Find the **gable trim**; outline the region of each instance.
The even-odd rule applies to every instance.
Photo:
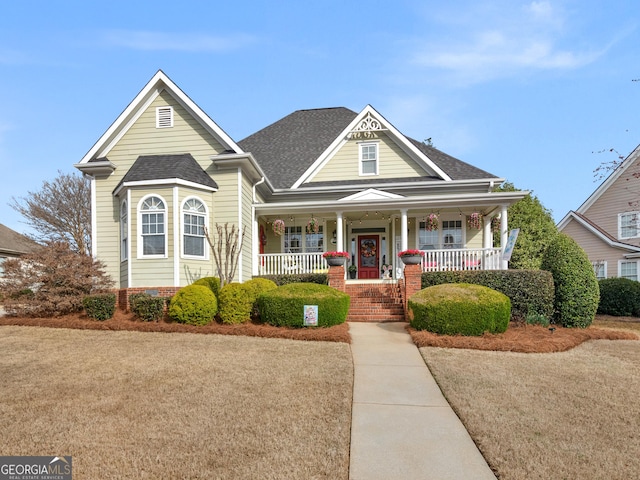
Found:
[[[360,192],[338,199],[338,201],[345,201],[368,200],[377,200],[394,199],[407,198],[400,195],[376,189],[370,188]]]
[[[424,154],[417,149],[410,141],[389,122],[370,105],[367,105],[337,137],[331,144],[291,187],[291,189],[295,189],[299,188],[301,184],[311,180],[319,170],[321,170],[332,157],[334,153],[346,144],[351,138],[354,132],[359,132],[358,126],[364,121],[372,116],[376,117],[378,121],[386,126],[385,130],[389,135],[403,150],[411,155],[425,166],[432,170],[444,180],[449,181],[453,180],[447,174]]]
[[[626,250],[633,253],[640,253],[640,247],[615,241],[614,239],[607,235],[585,219],[578,212],[570,211],[563,219],[560,223],[558,229],[561,231],[567,226],[570,220],[575,220],[575,221],[597,237],[611,247]]]

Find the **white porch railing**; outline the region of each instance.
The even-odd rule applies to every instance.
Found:
[[[485,248],[483,249],[453,249],[431,250],[425,250],[422,263],[422,270],[426,272],[431,271],[475,270],[497,270],[501,269],[501,248]]]
[[[259,275],[297,274],[310,273],[326,273],[328,270],[328,266],[325,260],[322,256],[323,252],[315,253],[298,253],[268,254],[258,254],[258,267]]]
[[[457,249],[425,250],[422,265],[422,271],[480,270],[501,270],[501,248],[487,248],[485,249]],[[258,271],[260,275],[297,274],[310,273],[324,273],[328,271],[328,266],[320,251],[315,253],[296,253],[258,254]],[[399,259],[397,265],[401,265]]]

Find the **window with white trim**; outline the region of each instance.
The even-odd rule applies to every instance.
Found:
[[[305,233],[305,252],[309,253],[314,252],[323,252],[324,242],[323,226],[319,226],[318,233]]]
[[[618,221],[619,229],[618,238],[623,239],[631,238],[635,238],[640,236],[640,212],[626,212],[618,215]]]
[[[442,230],[443,248],[455,249],[459,249],[463,247],[463,239],[462,220],[442,220]]]
[[[420,222],[419,225],[418,242],[418,246],[420,250],[433,250],[439,248],[439,230],[426,230],[426,222]]]
[[[185,201],[182,208],[183,212],[183,255],[191,257],[206,258],[205,239],[205,227],[207,224],[207,211],[203,202],[195,198],[190,198]]]
[[[378,175],[378,143],[360,143],[359,146],[360,166],[360,170],[359,174],[362,176],[369,175]]]
[[[166,231],[166,206],[163,200],[157,196],[153,195],[143,199],[140,204],[139,210],[140,226],[140,245],[139,252],[141,257],[162,257],[166,256],[166,246],[167,242]]]
[[[120,237],[121,257],[121,261],[127,260],[128,256],[128,214],[127,201],[125,200],[121,203],[120,216]]]
[[[636,261],[619,261],[619,276],[625,278],[637,281],[638,279],[638,270]]]
[[[592,262],[592,263],[597,280],[601,280],[607,278],[607,262],[604,260],[598,260]]]
[[[302,245],[302,226],[292,226],[290,227],[285,227],[284,240],[284,252],[289,253],[301,253],[303,250]]]
[[[5,257],[0,257],[0,277],[3,277],[4,275],[4,267],[3,265],[7,258]]]
[[[173,107],[169,106],[156,107],[156,128],[169,128],[173,127],[174,123]]]

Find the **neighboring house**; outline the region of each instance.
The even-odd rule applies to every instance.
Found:
[[[38,246],[38,244],[27,237],[9,228],[2,224],[0,224],[0,278],[4,273],[3,265],[7,258],[14,258],[34,251]]]
[[[569,235],[584,249],[593,265],[597,278],[624,277],[639,281],[640,269],[638,264],[640,260],[640,145],[609,175],[609,176],[576,211],[570,211],[558,224],[559,230]]]
[[[500,215],[503,240],[507,234],[507,208],[528,192],[493,192],[493,188],[504,180],[402,134],[370,105],[358,113],[345,108],[299,110],[236,143],[160,70],[149,82],[75,167],[92,178],[92,249],[121,289],[181,287],[202,276],[217,274],[204,233],[205,226],[213,232],[215,224],[233,224],[246,231],[236,277],[241,282],[255,275],[327,271],[322,251],[350,251],[358,268],[358,279],[379,279],[383,265],[389,265],[395,277],[399,272],[398,251],[414,247],[427,251],[424,269],[483,268],[507,268],[492,244],[491,219]],[[438,213],[439,229],[426,229],[425,216]],[[480,215],[480,228],[468,228],[466,219],[473,213]],[[281,220],[286,224],[281,236],[274,234],[274,221]]]

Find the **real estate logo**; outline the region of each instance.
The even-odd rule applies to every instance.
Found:
[[[0,480],[72,480],[72,456],[0,456]]]

